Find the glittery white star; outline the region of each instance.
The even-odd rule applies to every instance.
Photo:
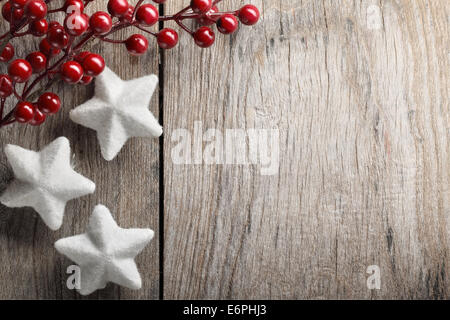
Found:
[[[132,137],[159,137],[162,133],[162,128],[152,114],[148,109],[152,95],[158,83],[158,78],[154,75],[146,76],[128,81],[124,81],[117,76],[114,72],[106,67],[102,74],[96,78],[95,87],[95,94],[92,99],[79,106],[70,112],[70,117],[74,122],[97,131],[97,135],[103,157],[108,161],[113,159],[119,152],[128,139]]]
[[[9,207],[31,207],[36,210],[50,229],[55,230],[59,229],[62,224],[66,203],[70,200],[89,194],[93,193],[95,189],[95,184],[91,181],[73,170],[70,164],[70,148],[69,141],[64,137],[60,137],[52,142],[41,151],[37,152],[25,149],[15,145],[6,145],[5,150],[8,161],[12,167],[16,179],[11,183],[0,198],[0,202]]]
[[[141,252],[153,237],[154,233],[151,229],[123,229],[118,226],[111,215],[110,211],[102,205],[97,205],[90,219],[87,233],[59,240],[54,244],[57,251],[66,256],[79,265],[81,272],[80,294],[87,295],[99,289],[104,289],[108,282],[112,282],[125,287],[136,290],[141,288],[142,284],[140,275],[134,260],[135,256]]]

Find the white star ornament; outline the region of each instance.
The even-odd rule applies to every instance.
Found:
[[[157,85],[158,79],[156,75],[150,75],[128,81],[124,81],[108,68],[107,68],[95,79],[95,92],[94,97],[70,112],[70,118],[76,123],[97,131],[97,136],[103,157],[108,161],[113,160],[130,137],[158,137],[162,135],[162,128],[149,109],[150,100]]]
[[[66,203],[70,200],[95,192],[95,184],[91,181],[73,170],[70,163],[70,145],[68,139],[64,137],[60,137],[52,142],[39,152],[28,150],[15,145],[7,145],[4,150],[9,163],[12,167],[14,173],[15,179],[7,188],[0,198],[0,202],[6,206],[13,208],[22,207],[32,207],[40,215],[44,222],[50,229],[55,230],[59,229],[62,225]]]
[[[81,272],[81,277],[79,293],[83,295],[88,295],[99,289],[104,289],[109,281],[131,289],[137,290],[142,287],[142,281],[134,259],[146,246],[150,242],[154,235],[153,231],[149,229],[123,229],[118,226],[114,220],[108,208],[102,205],[96,206],[90,219],[86,233],[67,238],[60,239],[55,244],[56,250],[80,266]]]

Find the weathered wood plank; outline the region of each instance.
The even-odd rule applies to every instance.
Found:
[[[56,90],[62,94],[63,110],[40,128],[28,126],[14,125],[0,130],[1,150],[5,144],[10,143],[37,150],[61,135],[68,137],[71,143],[75,166],[79,172],[93,180],[97,187],[95,194],[68,202],[63,226],[58,232],[51,232],[31,209],[11,209],[1,206],[0,211],[0,299],[81,299],[80,295],[66,288],[66,268],[73,263],[56,252],[52,245],[57,239],[84,232],[90,215],[94,206],[100,203],[110,208],[119,225],[126,228],[135,227],[147,227],[153,229],[156,235],[149,246],[139,255],[136,261],[143,277],[143,289],[137,292],[112,285],[88,297],[90,299],[128,299],[132,298],[151,299],[159,299],[159,245],[158,236],[159,214],[159,144],[157,140],[147,139],[132,139],[113,162],[106,162],[101,156],[95,132],[72,123],[68,117],[68,111],[92,96],[93,88],[61,86]],[[124,79],[128,79],[152,73],[158,73],[158,52],[154,44],[147,56],[139,58],[130,58],[123,46],[116,46],[109,44],[95,44],[93,49],[103,55],[108,65]],[[0,152],[1,174],[1,186],[5,186],[8,179],[12,175],[3,152]],[[93,2],[87,12],[92,12],[106,7],[107,0]],[[158,111],[158,91],[151,101],[151,110],[157,117]],[[22,47],[18,46],[19,55],[26,49],[36,48],[32,41],[26,41]],[[5,71],[5,66],[0,64],[1,72]]]
[[[253,30],[243,29],[231,38],[219,36],[215,49],[205,51],[195,47],[189,37],[182,37],[180,46],[166,54],[164,110],[165,141],[164,192],[165,204],[165,299],[214,298],[364,298],[449,298],[450,214],[450,135],[448,35],[449,1],[344,1],[256,0],[252,2],[262,8],[263,21]],[[179,143],[179,128],[188,130],[193,138],[195,121],[201,121],[203,129],[258,128],[279,130],[279,169],[276,175],[262,176],[259,166],[233,165],[175,165],[172,153]],[[381,290],[368,290],[366,268],[377,264],[381,270]],[[170,12],[180,8],[181,3],[172,1],[167,6]],[[230,8],[239,6],[243,1],[223,1]]]

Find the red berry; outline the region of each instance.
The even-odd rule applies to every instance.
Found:
[[[149,44],[147,38],[140,34],[135,34],[131,36],[124,42],[129,53],[133,55],[140,55],[144,54],[147,50]]]
[[[23,8],[27,2],[29,0],[11,0],[10,2],[12,3],[13,7],[18,8]]]
[[[66,0],[63,7],[65,13],[68,14],[82,14],[84,10],[84,4],[82,0]]]
[[[205,13],[209,11],[212,7],[212,0],[191,0],[191,4],[190,5],[194,12],[197,13]]]
[[[37,104],[37,108],[41,111],[46,114],[55,114],[59,110],[61,106],[61,102],[59,96],[53,93],[49,92],[44,92],[39,98]]]
[[[39,19],[41,19],[45,17],[47,13],[47,6],[45,2],[41,0],[29,0],[24,7],[24,10],[27,17],[34,20]]]
[[[61,68],[61,75],[62,79],[68,83],[73,84],[74,84],[78,83],[81,79],[83,75],[83,69],[81,65],[78,62],[74,61],[69,61],[65,63],[64,63]]]
[[[102,56],[92,53],[88,55],[83,59],[82,65],[84,72],[85,75],[90,76],[97,76],[101,73],[102,73],[105,67],[105,62]]]
[[[230,14],[224,14],[217,22],[217,27],[219,31],[220,32],[224,34],[230,34],[236,31],[238,27],[239,24],[237,19],[234,15]]]
[[[57,27],[61,27],[62,25],[57,21],[50,21],[49,24],[49,30]]]
[[[6,98],[12,94],[13,90],[12,82],[11,78],[7,75],[6,74],[2,74],[1,76],[0,74],[0,98]]]
[[[149,4],[144,4],[137,9],[136,16],[136,20],[140,23],[148,26],[152,26],[158,22],[159,17],[159,13],[158,11],[153,5]]]
[[[67,47],[69,40],[69,36],[62,26],[56,26],[58,27],[53,27],[49,29],[47,36],[48,41],[51,46],[55,48],[60,49]]]
[[[47,20],[43,19],[39,19],[41,20],[35,20],[30,23],[29,28],[29,32],[33,35],[37,37],[40,37],[46,34],[48,30],[48,24]]]
[[[259,19],[260,15],[259,11],[257,7],[253,5],[246,5],[240,9],[239,12],[239,18],[242,23],[246,25],[253,25],[257,23]]]
[[[108,13],[100,11],[98,11],[92,15],[89,21],[89,24],[93,32],[98,35],[106,34],[107,33],[111,30],[112,26],[112,21],[111,17]]]
[[[5,20],[9,22],[10,20],[11,8],[11,4],[9,1],[5,3],[2,8],[2,15]]]
[[[15,51],[13,46],[9,43],[5,46],[5,47],[1,53],[0,58],[0,62],[7,62],[12,59],[13,56]]]
[[[33,118],[29,123],[34,126],[38,126],[42,124],[45,120],[46,119],[46,115],[37,108],[34,105],[34,116]]]
[[[39,50],[45,55],[49,57],[55,56],[59,54],[62,51],[59,49],[55,48],[51,46],[47,38],[43,38],[45,39],[42,39],[39,45]]]
[[[22,123],[26,123],[32,120],[34,116],[34,107],[31,102],[22,101],[17,104],[15,110],[15,118],[17,122]]]
[[[121,22],[122,21],[126,21],[131,22],[133,18],[134,8],[132,5],[129,5],[127,10],[124,15],[120,17]]]
[[[46,66],[47,60],[46,56],[42,53],[38,51],[39,52],[33,52],[28,55],[27,55],[26,59],[30,64],[34,73],[39,73],[44,70]]]
[[[23,18],[24,14],[25,14],[24,9],[14,9],[13,12],[13,17],[15,21],[19,21]]]
[[[211,28],[207,27],[203,26],[205,27],[200,27],[194,34],[194,40],[197,45],[203,48],[205,48],[209,47],[214,44],[215,39],[215,35]]]
[[[93,79],[93,77],[92,76],[88,76],[84,75],[80,81],[80,84],[85,85],[87,85],[91,83]]]
[[[217,21],[218,17],[213,17],[209,15],[217,13],[219,12],[219,8],[218,10],[217,6],[213,6],[209,12],[208,12],[198,19],[199,24],[202,25],[206,26],[214,24]]]
[[[83,14],[72,13],[74,14],[67,15],[64,21],[64,27],[66,31],[69,35],[75,36],[79,36],[86,32],[86,31],[89,27],[89,19],[87,15]]]
[[[157,37],[157,41],[159,46],[164,49],[169,49],[173,48],[177,45],[178,41],[178,35],[176,31],[172,29],[168,28],[165,28],[158,33]]]
[[[88,55],[92,53],[88,51],[84,51],[80,53],[75,56],[74,60],[80,63],[81,64]]]
[[[109,0],[107,7],[109,13],[114,17],[121,17],[127,13],[129,6],[129,5],[127,0]]]
[[[2,15],[5,20],[9,22],[11,21],[11,14],[15,22],[21,20],[24,14],[24,10],[22,9],[17,8],[13,8],[12,14],[11,11],[11,4],[8,0],[2,8]]]
[[[11,78],[14,82],[21,83],[25,82],[31,77],[32,73],[32,68],[29,62],[23,59],[16,59],[9,64],[8,69],[8,73]]]

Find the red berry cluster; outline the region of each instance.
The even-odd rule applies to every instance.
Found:
[[[223,0],[191,0],[190,5],[173,15],[161,16],[156,6],[151,4],[143,4],[144,0],[138,0],[135,6],[129,4],[128,0],[108,0],[107,11],[98,11],[89,16],[84,9],[94,0],[65,0],[62,6],[52,10],[47,7],[53,0],[10,0],[5,2],[2,8],[2,16],[9,24],[9,31],[0,36],[0,62],[8,63],[7,74],[0,74],[0,127],[16,122],[37,125],[42,124],[48,115],[54,114],[60,109],[61,101],[57,95],[48,91],[52,84],[60,79],[70,84],[88,84],[105,69],[105,62],[102,56],[82,49],[92,39],[123,45],[131,55],[142,55],[148,50],[149,40],[141,34],[133,34],[125,40],[116,40],[109,37],[114,33],[125,28],[134,27],[154,37],[161,49],[171,49],[177,45],[179,38],[178,32],[171,28],[165,28],[156,33],[146,29],[160,22],[173,21],[191,36],[196,44],[203,48],[209,47],[215,42],[215,34],[210,26],[216,23],[219,33],[230,34],[237,30],[240,22],[246,25],[253,25],[258,22],[260,15],[258,9],[252,5],[246,5],[237,11],[219,12],[217,5]],[[24,59],[14,59],[15,49],[11,42],[14,38],[20,38],[28,35],[40,38],[39,50],[28,54]],[[4,116],[6,99],[11,96],[19,101],[10,112]],[[196,20],[201,27],[193,31],[185,25],[184,20]],[[63,11],[66,18],[61,22],[50,19],[50,14]],[[167,0],[152,0],[155,4],[163,5]]]

